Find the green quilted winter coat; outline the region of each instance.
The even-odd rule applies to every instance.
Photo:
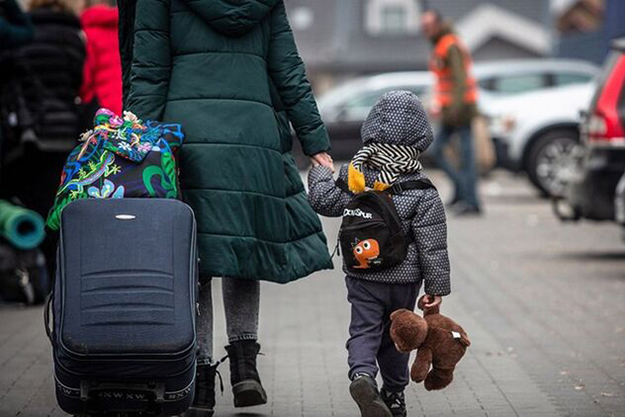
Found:
[[[292,123],[307,155],[329,150],[330,145],[290,29],[283,0],[137,0],[131,30],[127,30],[130,18],[122,16],[121,34],[122,61],[131,61],[130,70],[125,62],[126,108],[143,118],[181,123],[187,135],[179,157],[184,200],[194,209],[198,224],[198,239],[202,276],[226,276],[286,283],[318,270],[332,267],[320,221],[309,205],[303,185],[291,154],[291,138],[288,120]],[[129,44],[132,51],[124,53]]]

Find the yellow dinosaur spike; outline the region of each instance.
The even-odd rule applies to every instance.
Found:
[[[354,167],[351,162],[348,169],[348,186],[351,191],[355,193],[363,192],[365,189],[365,178],[363,173],[359,171]]]
[[[379,181],[375,181],[373,189],[377,191],[383,191],[389,188],[390,186],[389,184],[383,183]]]

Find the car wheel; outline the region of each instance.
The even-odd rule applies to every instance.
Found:
[[[579,170],[583,156],[583,150],[579,142],[579,135],[575,130],[561,129],[548,132],[539,137],[531,146],[526,165],[530,181],[546,196],[556,197],[563,196],[570,179]]]

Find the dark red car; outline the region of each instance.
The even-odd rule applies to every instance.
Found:
[[[596,220],[615,220],[615,194],[618,183],[625,171],[625,38],[620,38],[613,43],[612,50],[606,61],[597,85],[597,89],[588,111],[583,117],[581,129],[585,155],[577,176],[572,179],[565,194],[565,200],[570,209],[570,213],[563,213],[561,201],[555,203],[556,212],[563,220],[577,220],[581,218]]]

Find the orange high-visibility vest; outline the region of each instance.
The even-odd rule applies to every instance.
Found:
[[[466,79],[464,97],[464,103],[475,103],[477,99],[477,89],[476,82],[471,73],[472,60],[467,50],[455,34],[450,33],[441,37],[435,45],[430,63],[430,70],[436,74],[436,81],[434,93],[434,99],[439,106],[443,107],[450,106],[453,101],[453,82],[451,69],[446,66],[447,56],[450,46],[457,46],[462,53]]]

